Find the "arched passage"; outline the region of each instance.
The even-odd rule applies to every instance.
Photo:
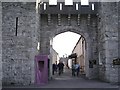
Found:
[[[87,78],[89,75],[89,68],[88,70],[89,66],[88,68],[89,64],[88,63],[89,59],[89,55],[87,54],[89,54],[89,50],[87,50],[91,48],[87,48],[89,44],[87,41],[89,41],[89,35],[82,30],[79,30],[79,29],[75,27],[71,27],[70,25],[70,27],[68,26],[66,27],[58,28],[56,33],[54,34],[56,35],[66,32],[70,31],[71,32],[78,34],[85,38],[86,44],[86,49],[85,52],[86,52],[85,56],[86,54],[85,58],[86,56],[85,60],[86,64],[85,62],[85,68],[86,72],[85,70]]]
[[[85,38],[82,35],[71,32],[66,32],[59,34],[54,37],[53,40],[53,47],[50,48],[52,48],[52,52],[49,53],[52,54],[52,64],[56,63],[56,61],[58,65],[59,61],[62,61],[63,62],[65,66],[64,68],[67,69],[67,68],[72,70],[72,65],[74,64],[73,62],[75,58],[76,58],[76,62],[80,65],[81,69],[80,67],[80,75],[85,74],[86,70],[85,63],[85,58],[87,57],[84,57],[88,55],[86,55],[87,45],[86,47],[86,42]],[[55,57],[59,56],[58,55],[58,53],[60,58],[59,59]],[[76,57],[74,57],[75,56],[76,54]],[[67,73],[67,70],[66,71]],[[71,73],[72,75],[72,72]]]
[[[45,45],[45,43],[46,41],[46,47],[43,47],[41,47],[42,51],[41,49],[42,52],[40,52],[46,54],[50,55],[50,40],[51,40],[57,35],[65,32],[69,32],[68,31],[76,33],[80,35],[85,38],[86,44],[86,54],[85,63],[86,77],[91,78],[96,78],[97,76],[96,74],[98,70],[97,65],[97,64],[91,67],[90,66],[90,61],[91,63],[93,59],[94,60],[95,55],[94,55],[93,51],[95,47],[92,46],[93,42],[92,43],[92,38],[87,30],[86,29],[88,28],[82,28],[71,26],[63,26],[65,27],[59,26],[61,27],[55,27],[53,28],[49,27],[49,31],[45,32],[47,33],[44,32],[40,35],[42,35],[41,40],[44,40],[44,43],[41,42],[41,45]],[[48,30],[48,27],[45,28],[44,26],[44,29]],[[48,48],[46,51],[46,48],[47,47]],[[44,37],[45,36],[47,37]]]

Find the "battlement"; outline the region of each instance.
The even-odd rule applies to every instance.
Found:
[[[87,0],[90,2],[101,2],[98,0]],[[51,0],[40,0],[40,2],[49,2]],[[81,2],[83,0],[71,0],[74,2]],[[57,2],[65,2],[65,0],[57,0]],[[106,0],[106,1],[107,1],[108,0]]]
[[[90,2],[89,5],[81,5],[81,2],[73,2],[73,5],[65,5],[65,3],[63,2],[57,2],[57,5],[49,5],[49,3],[47,2],[45,2],[41,4],[40,7],[40,13],[43,14],[97,14],[97,12],[98,6],[97,8],[98,3],[96,2]]]
[[[49,0],[42,0],[40,4],[40,13],[43,14],[97,14],[98,4],[98,2],[89,2],[89,4],[87,5],[81,5],[81,4],[80,0],[73,0],[73,4],[71,5],[65,5],[65,1],[63,0],[58,0],[56,5],[50,5]]]

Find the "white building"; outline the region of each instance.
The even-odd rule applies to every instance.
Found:
[[[77,55],[77,61],[80,65],[81,69],[81,72],[85,72],[85,39],[81,36],[77,43],[76,44],[76,45],[73,50],[72,53],[76,53]]]

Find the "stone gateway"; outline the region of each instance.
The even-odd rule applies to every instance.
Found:
[[[120,83],[120,62],[119,64],[120,58],[120,24],[119,26],[120,20],[120,2],[99,2],[89,2],[89,5],[81,5],[81,1],[80,3],[79,0],[73,0],[73,5],[65,5],[64,0],[58,0],[57,5],[50,5],[48,0],[37,1],[33,0],[12,0],[14,1],[8,0],[2,0],[0,3],[0,12],[1,16],[0,17],[1,21],[0,23],[1,27],[0,32],[0,59],[1,59],[0,63],[2,64],[0,70],[2,78],[2,85],[30,85],[35,83],[35,56],[39,54],[43,55],[47,55],[51,58],[50,47],[51,47],[50,42],[57,35],[68,31],[76,33],[81,35],[85,38],[86,44],[86,55],[85,62],[86,77],[90,79],[100,79],[107,82],[116,83]],[[96,62],[92,68],[88,66],[94,59]],[[39,50],[36,48],[39,42]],[[50,68],[52,67],[51,60],[50,61]],[[51,71],[48,77],[51,77]]]

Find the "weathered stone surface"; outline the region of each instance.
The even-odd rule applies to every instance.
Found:
[[[118,10],[118,18],[119,16],[118,21],[118,54],[119,56],[118,56],[120,60],[120,2],[119,1]],[[118,75],[120,76],[120,68],[118,68]],[[118,78],[120,84],[120,77]]]
[[[25,2],[23,3],[30,2],[36,2],[36,0],[1,0],[1,2]]]
[[[31,2],[23,3],[19,2],[13,3],[7,2],[9,3],[2,3],[2,14],[3,16],[2,21],[3,19],[2,26],[2,41],[3,41],[2,45],[3,52],[2,52],[3,70],[3,85],[8,85],[12,84],[13,85],[28,85],[34,83],[35,78],[34,62],[34,57],[37,53],[37,39],[36,18],[36,11],[35,7],[36,3],[29,3]],[[16,19],[18,16],[18,23],[17,28],[16,25]],[[16,35],[16,32],[17,32],[17,37]],[[16,27],[17,29],[17,31],[16,31]]]
[[[69,25],[68,22],[68,15],[64,15],[62,14],[60,15],[61,23],[59,26],[58,21],[58,15],[54,14],[56,15],[51,15],[49,16],[51,19],[48,23],[48,16],[42,14],[41,17],[41,21],[40,19],[41,24],[40,31],[41,29],[40,34],[40,40],[41,44],[40,47],[40,53],[43,54],[48,54],[49,56],[50,52],[50,38],[52,38],[59,34],[69,31],[72,32],[82,35],[83,35],[84,39],[85,37],[87,49],[86,52],[87,53],[86,60],[86,76],[89,78],[97,78],[98,76],[98,69],[97,65],[93,68],[89,68],[89,60],[99,60],[97,59],[98,57],[97,53],[98,55],[97,48],[97,26],[96,28],[97,24],[97,19],[96,15],[91,15],[92,18],[90,19],[91,21],[89,27],[87,23],[88,23],[88,15],[80,15],[80,26],[78,26],[78,20],[77,22],[78,15],[70,15]],[[49,26],[48,24],[50,22]],[[98,61],[97,62],[98,64]]]
[[[85,65],[86,75],[89,79],[98,78],[98,75],[101,80],[103,80],[109,82],[114,82],[112,83],[120,82],[120,69],[119,65],[113,65],[113,59],[120,58],[120,25],[120,2],[111,2],[107,3],[103,2],[99,3],[98,15],[90,15],[85,14],[83,15],[81,14],[78,19],[78,15],[74,14],[70,15],[71,14],[65,15],[61,14],[58,20],[59,15],[55,14],[49,14],[49,13],[44,15],[40,13],[39,6],[34,1],[28,2],[24,0],[24,2],[20,2],[23,0],[16,0],[19,2],[3,2],[1,8],[1,3],[0,5],[0,9],[2,8],[0,19],[2,29],[0,29],[0,59],[2,64],[0,69],[0,73],[3,67],[3,85],[11,85],[9,84],[16,85],[29,85],[34,83],[35,77],[35,69],[34,56],[38,54],[37,46],[38,40],[40,43],[40,48],[39,53],[41,54],[45,54],[50,55],[50,40],[57,35],[68,31],[76,33],[81,35],[85,38],[86,42],[86,58]],[[93,69],[89,67],[89,60],[95,60],[97,61],[96,65],[93,65]],[[16,28],[17,17],[18,17],[18,21],[17,30]],[[78,21],[79,19],[79,24],[78,26]],[[52,68],[52,65],[49,67]],[[38,7],[35,6],[37,5]]]
[[[0,89],[2,89],[2,3],[0,1]]]
[[[102,67],[100,67],[100,72],[99,70],[100,78],[102,79],[109,82],[118,82],[118,68],[112,67],[113,65],[113,59],[118,58],[118,2],[111,2],[107,3],[103,2],[105,3],[100,3],[99,12],[99,19],[100,21],[98,25],[99,31],[99,48],[100,52],[99,53],[101,52],[101,56],[99,57],[101,57]],[[116,78],[113,78],[114,77]]]

